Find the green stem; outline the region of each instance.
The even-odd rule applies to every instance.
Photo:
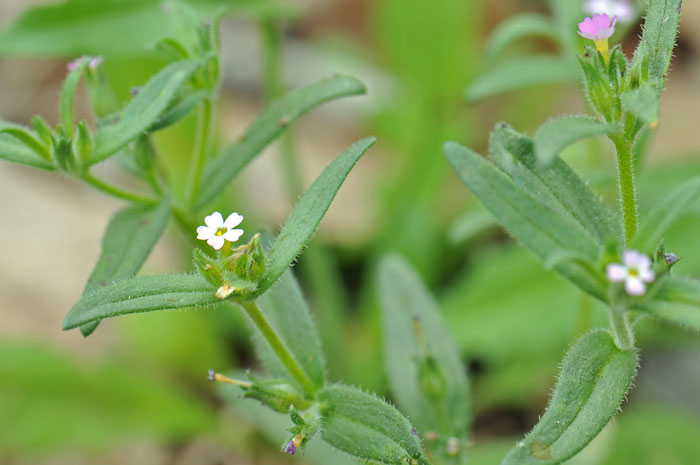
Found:
[[[612,139],[616,149],[620,198],[621,198],[622,210],[624,221],[625,237],[625,241],[628,245],[635,236],[637,229],[637,212],[635,182],[633,170],[632,149],[632,143],[622,136],[617,136]]]
[[[317,388],[311,380],[291,354],[288,349],[272,327],[269,322],[260,309],[255,300],[239,302],[249,317],[292,376],[304,390],[308,395],[313,396]]]
[[[211,96],[203,100],[199,108],[199,113],[197,130],[195,138],[195,144],[188,177],[185,194],[185,199],[186,205],[191,206],[195,203],[199,192],[203,170],[211,144],[214,114],[214,107]]]
[[[626,316],[626,310],[624,307],[612,306],[609,310],[610,321],[615,345],[621,350],[628,350],[634,348],[634,334]]]
[[[149,198],[130,192],[109,184],[94,176],[88,172],[85,172],[81,178],[82,180],[96,188],[112,196],[137,203],[148,204],[152,204],[157,202],[157,199]]]

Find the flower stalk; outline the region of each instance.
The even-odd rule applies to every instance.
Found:
[[[637,208],[635,182],[633,169],[632,148],[632,144],[625,138],[621,135],[611,137],[616,149],[618,176],[618,184],[623,218],[625,237],[625,243],[629,244],[636,234],[638,217]]]

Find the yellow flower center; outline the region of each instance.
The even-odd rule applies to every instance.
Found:
[[[223,236],[227,231],[228,230],[224,227],[219,227],[221,228],[218,228],[215,234],[217,236]]]

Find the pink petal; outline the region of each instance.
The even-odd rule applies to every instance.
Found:
[[[214,235],[207,240],[207,243],[215,249],[218,250],[222,248],[225,242],[225,240],[223,236],[218,236]]]
[[[224,226],[224,221],[222,216],[220,212],[216,211],[210,215],[205,217],[204,221],[206,225],[215,230]]]
[[[243,221],[244,217],[236,212],[229,214],[224,223],[224,225],[227,229],[231,229],[237,226]]]
[[[597,14],[593,16],[592,20],[598,32],[608,29],[610,26],[610,20],[609,16],[605,13],[601,14]]]
[[[628,294],[632,296],[639,296],[643,295],[646,291],[646,286],[640,278],[636,277],[629,277],[625,283],[625,289]]]
[[[587,17],[584,21],[578,24],[579,28],[579,34],[588,39],[592,40],[596,40],[598,29],[592,19]]]
[[[622,282],[626,280],[628,275],[628,271],[626,267],[620,264],[609,264],[606,269],[607,279],[612,282]]]
[[[234,242],[238,241],[243,234],[245,232],[241,229],[231,229],[224,234],[223,237],[230,242]]]

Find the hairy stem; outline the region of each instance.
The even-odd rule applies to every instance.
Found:
[[[199,109],[198,124],[195,139],[195,145],[192,158],[186,187],[185,198],[186,205],[191,206],[195,203],[199,192],[203,170],[211,144],[214,114],[214,105],[210,96],[202,101]]]
[[[289,351],[277,334],[254,300],[239,302],[253,323],[260,332],[292,376],[304,390],[308,395],[313,396],[316,390],[316,386],[314,384]]]
[[[632,149],[632,143],[623,136],[617,136],[612,139],[616,149],[619,186],[619,192],[621,201],[624,223],[625,237],[625,241],[628,245],[636,234],[637,228],[637,212],[635,182],[633,170]]]
[[[81,177],[82,180],[101,191],[115,197],[137,203],[148,204],[152,204],[158,201],[155,199],[142,196],[109,184],[86,171]]]
[[[625,308],[617,306],[612,306],[609,310],[610,321],[615,345],[621,350],[628,350],[634,348],[634,334],[627,318]]]

